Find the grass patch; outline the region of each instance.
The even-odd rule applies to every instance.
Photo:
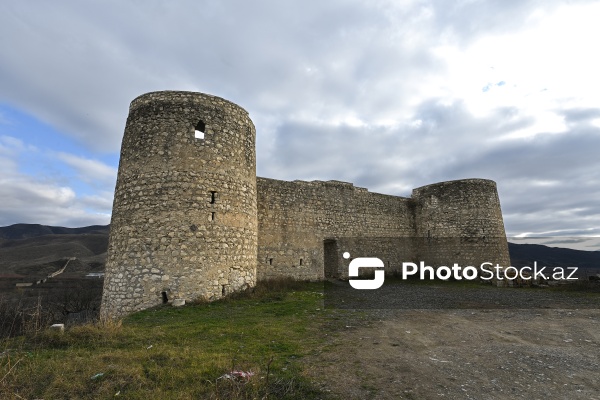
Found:
[[[320,329],[325,318],[322,302],[322,283],[271,282],[260,284],[254,292],[237,295],[232,299],[177,308],[163,306],[134,314],[123,321],[122,326],[86,325],[69,329],[63,334],[45,331],[32,337],[22,337],[5,340],[0,350],[0,399],[37,398],[105,398],[119,396],[130,399],[168,398],[175,399],[252,399],[256,398],[295,399],[327,398],[325,394],[318,391],[306,377],[305,366],[299,360],[314,351],[323,341]],[[233,376],[232,371],[252,372],[250,377]]]

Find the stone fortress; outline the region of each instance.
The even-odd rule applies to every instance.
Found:
[[[386,273],[394,272],[405,261],[424,261],[433,266],[458,264],[479,266],[484,261],[509,265],[508,248],[496,185],[491,180],[469,179],[438,183],[414,189],[410,198],[374,193],[349,183],[337,181],[283,181],[256,177],[255,127],[244,109],[222,98],[195,92],[165,91],[144,94],[131,102],[123,139],[113,209],[101,312],[101,317],[118,318],[129,313],[173,301],[204,299],[213,300],[255,285],[257,280],[279,277],[313,280],[347,277],[348,261],[342,257],[344,251],[354,257],[379,257],[384,261]]]

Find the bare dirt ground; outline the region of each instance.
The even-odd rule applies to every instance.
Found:
[[[331,337],[321,352],[308,358],[312,377],[336,398],[347,399],[533,399],[600,399],[600,307],[595,309],[526,309],[370,310],[340,310],[336,319],[323,329]],[[510,297],[512,292],[508,290],[505,294]]]

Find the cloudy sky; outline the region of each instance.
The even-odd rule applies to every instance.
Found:
[[[0,6],[0,225],[38,223],[73,227],[109,223],[120,145],[130,100],[141,94],[158,90],[202,91],[228,99],[247,109],[257,128],[257,175],[288,180],[344,180],[380,193],[409,196],[412,188],[440,181],[476,177],[497,181],[508,236],[549,236],[600,235],[600,62],[597,41],[600,36],[600,4],[596,1],[450,0],[205,1],[107,0],[97,1],[3,1]]]

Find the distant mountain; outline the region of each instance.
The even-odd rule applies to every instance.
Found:
[[[62,267],[69,258],[75,257],[66,270],[65,274],[83,275],[90,272],[103,271],[108,245],[109,226],[92,226],[77,228],[54,227],[36,224],[16,224],[5,227],[0,227],[0,277],[7,277],[15,275],[42,277]]]
[[[586,251],[570,249],[566,248],[550,247],[544,245],[530,244],[521,244],[509,243],[509,250],[512,265],[516,267],[525,266],[532,266],[534,261],[537,261],[538,266],[557,267],[575,267],[589,269],[600,269],[600,251]]]
[[[16,224],[4,227],[0,227],[0,239],[5,239],[14,240],[30,238],[46,235],[61,234],[80,234],[93,233],[108,234],[109,230],[109,225],[96,225],[78,228],[71,228],[51,226],[36,224]]]

